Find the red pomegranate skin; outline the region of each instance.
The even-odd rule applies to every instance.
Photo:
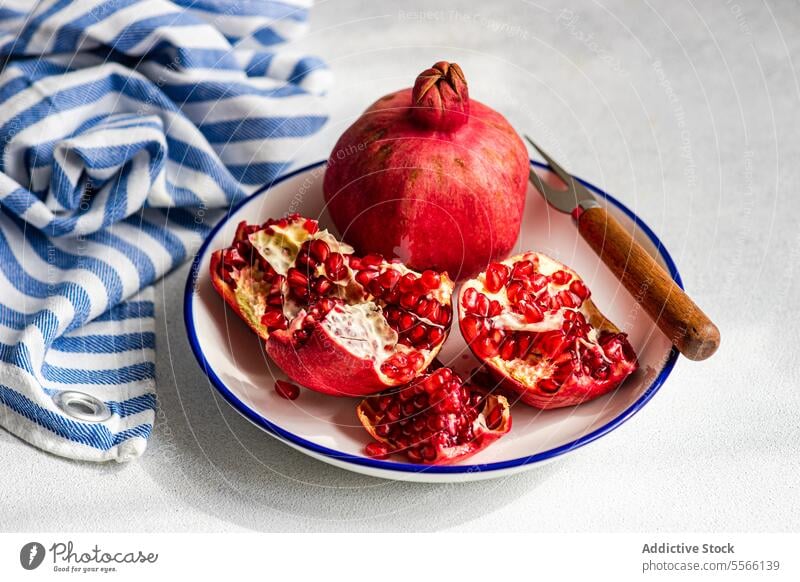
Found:
[[[445,271],[454,279],[463,279],[483,270],[490,261],[507,256],[517,241],[525,202],[529,164],[526,148],[515,131],[502,115],[474,99],[450,115],[420,115],[426,108],[412,106],[412,89],[408,88],[385,96],[373,104],[340,138],[331,155],[324,180],[324,192],[330,214],[342,237],[361,253],[372,252],[398,257],[412,268]],[[453,95],[442,93],[442,101]]]

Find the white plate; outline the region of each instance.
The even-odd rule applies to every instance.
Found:
[[[319,219],[322,226],[336,232],[325,210],[322,192],[323,162],[293,172],[233,208],[225,219],[214,228],[196,256],[186,287],[184,314],[190,342],[201,367],[227,401],[250,421],[289,445],[313,457],[346,469],[383,478],[430,482],[453,482],[494,478],[529,469],[585,445],[619,426],[644,406],[664,382],[676,362],[677,352],[577,233],[570,217],[552,210],[530,185],[518,250],[541,250],[575,269],[588,283],[598,308],[627,333],[640,361],[640,370],[614,392],[577,407],[543,412],[520,403],[513,407],[513,427],[510,433],[473,457],[454,465],[429,467],[402,462],[401,456],[380,461],[363,456],[363,448],[370,439],[355,417],[356,399],[330,397],[305,389],[295,402],[280,398],[273,389],[275,379],[286,377],[268,359],[257,336],[226,306],[212,287],[208,270],[211,251],[228,245],[240,220],[257,223],[292,212]],[[607,200],[609,210],[670,273],[681,284],[675,265],[653,232],[628,209],[612,197],[585,183],[601,199]],[[455,325],[438,358],[464,373],[477,365]],[[543,166],[533,162],[541,173]]]

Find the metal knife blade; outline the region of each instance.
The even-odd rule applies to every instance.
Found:
[[[579,207],[585,210],[599,205],[594,195],[571,175],[562,168],[541,148],[526,135],[525,138],[539,153],[545,159],[552,170],[563,182],[565,186],[561,189],[545,183],[532,167],[529,173],[529,179],[550,205],[561,212],[570,213]]]

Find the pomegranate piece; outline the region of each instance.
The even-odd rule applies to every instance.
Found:
[[[518,237],[528,188],[529,160],[525,145],[503,115],[469,96],[466,78],[458,64],[441,61],[419,74],[413,86],[387,95],[374,102],[341,136],[330,155],[323,185],[327,207],[335,224],[359,253],[378,252],[390,257],[395,253],[412,268],[445,271],[459,281],[475,274],[491,261],[509,255]]]
[[[601,314],[590,298],[590,291],[576,272],[544,254],[528,252],[488,266],[486,271],[463,284],[459,297],[459,325],[465,339],[473,352],[505,387],[519,394],[522,401],[537,408],[548,409],[574,405],[591,400],[616,388],[638,367],[637,358],[625,334]]]
[[[445,273],[412,271],[399,262],[389,262],[379,255],[356,256],[351,247],[339,241],[326,230],[320,230],[316,221],[294,214],[280,219],[271,219],[261,225],[239,224],[232,245],[212,253],[210,270],[213,285],[226,302],[265,342],[265,350],[291,380],[316,391],[336,395],[362,396],[410,382],[425,369],[435,357],[448,335],[452,320],[451,297],[454,285]]]
[[[392,453],[404,453],[411,462],[429,464],[447,464],[463,459],[483,449],[509,431],[512,426],[509,405],[505,397],[488,393],[465,382],[449,368],[439,368],[404,387],[366,398],[358,406],[357,413],[362,425],[377,442],[368,444],[365,449],[367,455],[374,458],[383,458]]]

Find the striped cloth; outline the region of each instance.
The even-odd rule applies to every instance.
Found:
[[[277,49],[304,32],[310,0],[86,0],[0,1],[0,148],[0,425],[33,445],[62,456],[89,461],[129,460],[143,453],[155,419],[154,365],[155,345],[152,283],[191,257],[220,211],[284,172],[300,145],[326,122],[320,99],[330,75],[320,60]],[[60,406],[66,391],[75,391],[101,400],[112,416],[103,422],[75,413],[92,409]]]

